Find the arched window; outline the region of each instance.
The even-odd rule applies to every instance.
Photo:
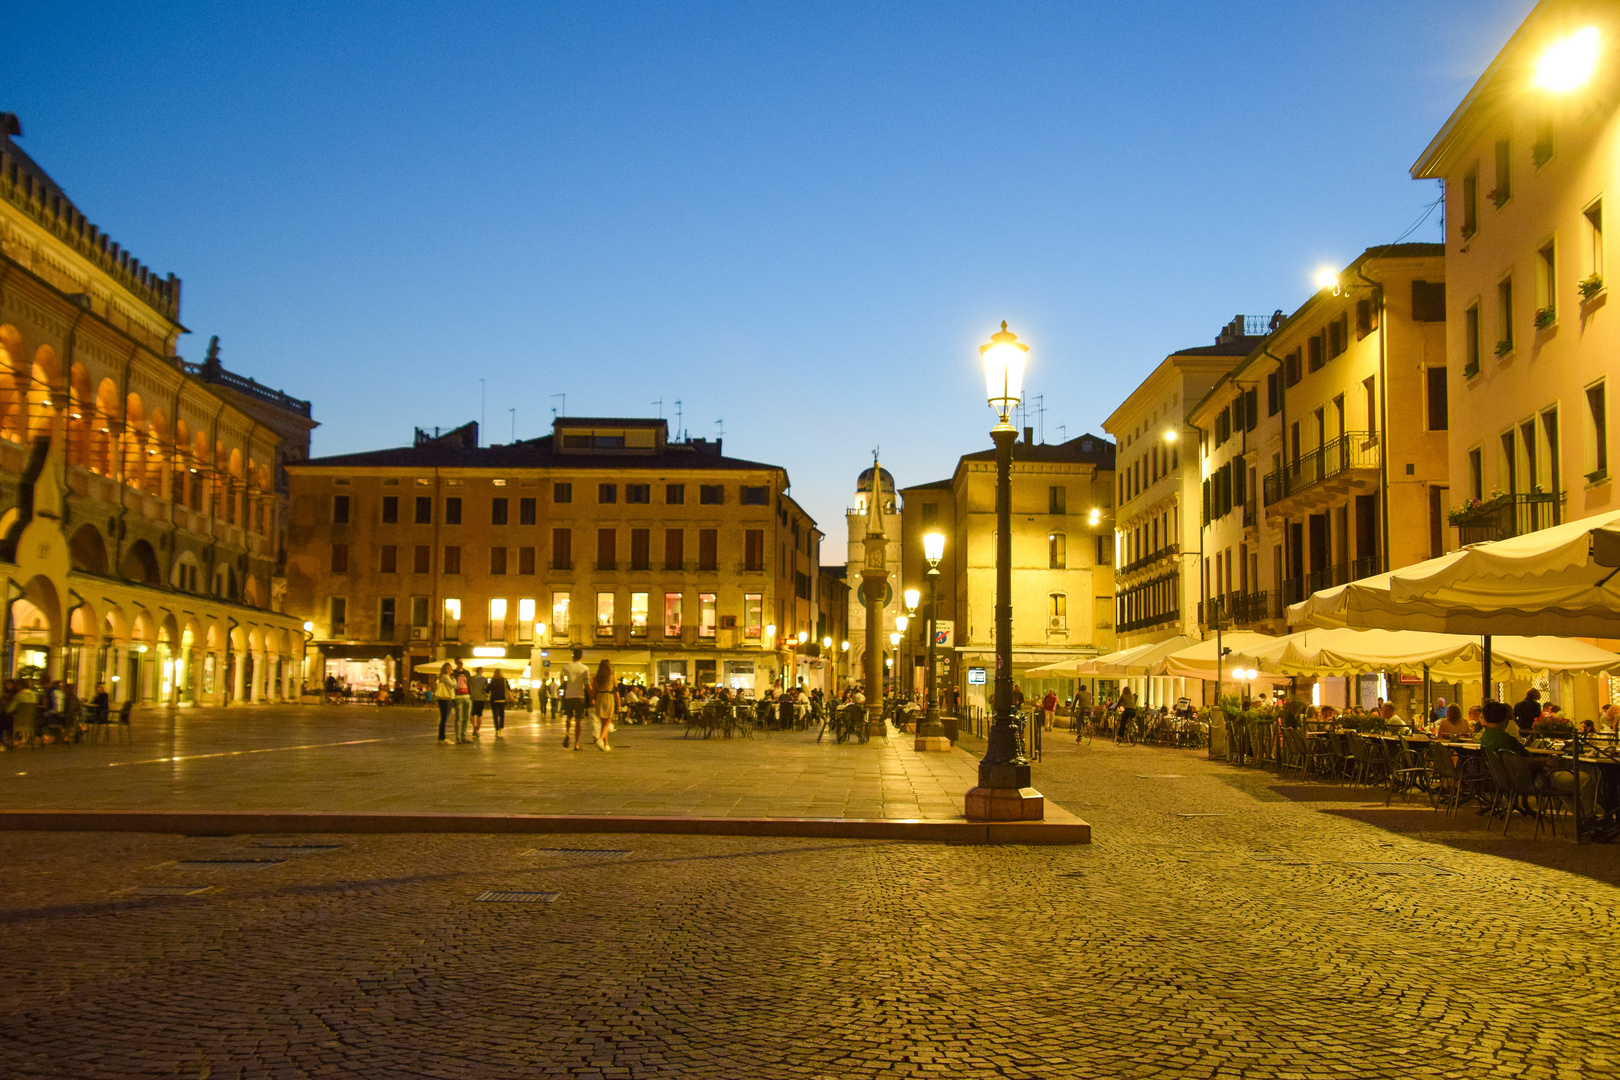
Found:
[[[1066,594],[1059,592],[1050,593],[1048,600],[1049,630],[1067,632]]]
[[[1066,535],[1060,532],[1049,533],[1049,569],[1066,569]]]

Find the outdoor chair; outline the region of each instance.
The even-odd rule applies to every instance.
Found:
[[[1521,806],[1534,812],[1536,823],[1536,834],[1538,838],[1544,820],[1553,823],[1545,808],[1546,792],[1527,760],[1519,755],[1510,753],[1496,753],[1495,757],[1506,778],[1513,796],[1517,797]],[[1504,837],[1511,820],[1511,815],[1504,827]]]
[[[122,741],[128,742],[131,737],[131,718],[134,700],[126,700],[119,708],[116,722]]]
[[[1370,748],[1370,740],[1358,733],[1352,732],[1347,736],[1348,744],[1353,764],[1351,775],[1352,782],[1363,785],[1368,785],[1379,771]]]
[[[1328,777],[1338,773],[1339,765],[1331,738],[1308,738],[1302,733],[1296,733],[1300,741],[1303,761],[1303,770],[1308,776]]]
[[[1491,783],[1491,800],[1484,812],[1493,820],[1499,805],[1505,804],[1504,816],[1511,817],[1514,807],[1515,797],[1512,785],[1498,759],[1497,753],[1489,750],[1482,750],[1481,756]]]
[[[1451,751],[1435,739],[1428,743],[1427,750],[1431,775],[1431,801],[1438,799],[1435,808],[1444,803],[1448,815],[1455,813],[1465,790],[1477,786],[1477,778],[1465,777],[1454,761]]]
[[[1354,774],[1354,758],[1347,744],[1345,736],[1337,731],[1328,731],[1326,735],[1333,766],[1332,775],[1336,778],[1351,779]]]
[[[1430,769],[1402,736],[1398,743],[1399,749],[1386,770],[1386,807],[1390,804],[1394,793],[1398,790],[1403,794],[1403,802],[1407,800],[1414,786],[1429,794],[1430,782]],[[1431,794],[1431,807],[1434,800]]]

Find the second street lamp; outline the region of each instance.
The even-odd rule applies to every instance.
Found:
[[[938,565],[944,555],[945,535],[936,531],[923,536],[924,555],[929,567],[928,573],[929,595],[927,612],[926,695],[926,712],[916,734],[914,749],[918,751],[936,750],[949,751],[951,744],[940,721],[936,675],[937,606]]]
[[[1017,431],[1010,422],[1011,410],[1020,402],[1028,347],[1003,325],[980,350],[985,371],[988,401],[999,417],[990,434],[995,446],[996,478],[996,602],[994,612],[996,663],[993,719],[984,756],[979,763],[978,785],[965,796],[965,816],[974,820],[1041,820],[1044,815],[1044,798],[1030,786],[1031,766],[1021,749],[1019,729],[1013,713],[1012,646],[1010,476]]]

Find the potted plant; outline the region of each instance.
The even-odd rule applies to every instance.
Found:
[[[1512,352],[1513,348],[1513,342],[1509,339],[1503,339],[1498,342],[1495,348],[1495,355],[1500,358],[1505,356]]]
[[[1603,279],[1595,273],[1577,282],[1577,287],[1583,302],[1589,302],[1605,289]]]
[[[1534,317],[1534,325],[1538,330],[1547,328],[1553,324],[1556,320],[1556,313],[1554,308],[1550,307],[1544,307],[1536,310]]]

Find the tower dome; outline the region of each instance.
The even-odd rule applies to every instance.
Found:
[[[857,494],[872,491],[872,486],[874,469],[869,467],[861,473],[858,479],[856,490]],[[887,469],[878,469],[881,479],[882,491],[892,496],[896,493],[895,483],[892,476]]]

